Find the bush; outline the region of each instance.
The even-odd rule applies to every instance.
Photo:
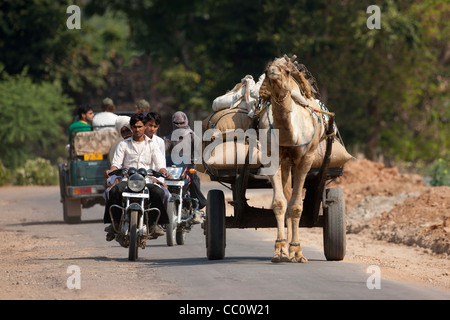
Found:
[[[433,186],[450,186],[450,180],[449,167],[448,165],[442,158],[435,160],[432,164],[429,169],[429,174],[431,178],[430,185]]]
[[[0,63],[0,159],[9,169],[15,169],[23,166],[26,160],[39,156],[52,154],[56,145],[64,145],[68,140],[63,127],[71,121],[71,106],[72,100],[63,93],[60,84],[43,81],[36,84],[27,74],[27,68],[20,74],[10,75],[3,71]]]
[[[11,173],[4,165],[0,159],[0,186],[6,185],[11,183]]]
[[[31,159],[26,162],[23,168],[17,169],[15,173],[15,179],[14,184],[19,185],[57,185],[59,180],[58,179],[58,172],[57,168],[50,163],[50,161],[42,158],[37,158],[35,159]]]

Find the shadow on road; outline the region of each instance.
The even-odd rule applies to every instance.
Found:
[[[29,226],[50,225],[69,225],[73,226],[77,224],[68,224],[61,220],[57,220],[55,221],[34,221],[24,222],[13,224],[11,224],[5,225],[11,227],[18,226],[22,226],[24,227]],[[103,220],[97,219],[99,220],[90,220],[82,221],[78,223],[79,225],[90,224],[103,223]]]

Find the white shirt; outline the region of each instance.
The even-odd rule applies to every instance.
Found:
[[[147,170],[152,169],[158,171],[162,168],[165,168],[165,159],[156,141],[145,136],[145,140],[142,142],[142,149],[138,148],[138,143],[133,140],[132,137],[121,141],[117,146],[111,165],[118,168],[128,168],[133,167],[137,169],[144,168]],[[147,177],[147,181],[149,182],[152,180]]]
[[[163,155],[165,155],[165,144],[164,139],[163,139],[160,137],[154,134],[152,139],[153,139],[158,143],[160,150]]]
[[[166,164],[165,151],[165,144],[164,140],[160,137],[154,134],[152,138],[149,138],[152,140],[158,145],[162,155],[163,155],[164,161],[164,168],[168,167],[167,166]],[[158,178],[155,178],[162,183],[166,182],[164,181],[166,180],[162,177]],[[152,168],[153,170],[157,170],[158,169]]]
[[[95,115],[92,121],[93,131],[98,131],[106,129],[114,129],[115,127],[115,123],[118,116],[118,115],[115,114],[111,112],[100,112]]]

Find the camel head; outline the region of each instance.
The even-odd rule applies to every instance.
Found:
[[[292,70],[292,62],[287,60],[283,58],[279,58],[269,63],[265,71],[266,75],[267,84],[268,89],[271,93],[271,96],[275,101],[278,105],[283,106],[287,109],[286,111],[288,112],[292,111],[292,107],[290,103],[286,104],[280,104],[290,95],[292,88],[291,74]]]

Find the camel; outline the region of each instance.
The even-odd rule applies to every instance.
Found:
[[[303,189],[306,176],[314,160],[314,153],[325,130],[319,116],[309,107],[304,105],[313,101],[310,96],[308,99],[301,95],[302,91],[298,84],[291,76],[293,66],[291,59],[279,58],[270,63],[266,70],[266,79],[261,90],[266,90],[267,98],[271,103],[266,112],[261,114],[260,123],[260,128],[272,128],[277,130],[279,138],[279,168],[274,175],[269,176],[274,193],[272,203],[272,207],[277,223],[277,237],[272,262],[298,262],[303,263],[309,261],[302,254],[302,249],[299,239],[299,223],[303,209]],[[285,232],[285,222],[287,227],[287,238]],[[291,169],[293,181],[291,183]],[[262,92],[260,97],[264,98]]]

